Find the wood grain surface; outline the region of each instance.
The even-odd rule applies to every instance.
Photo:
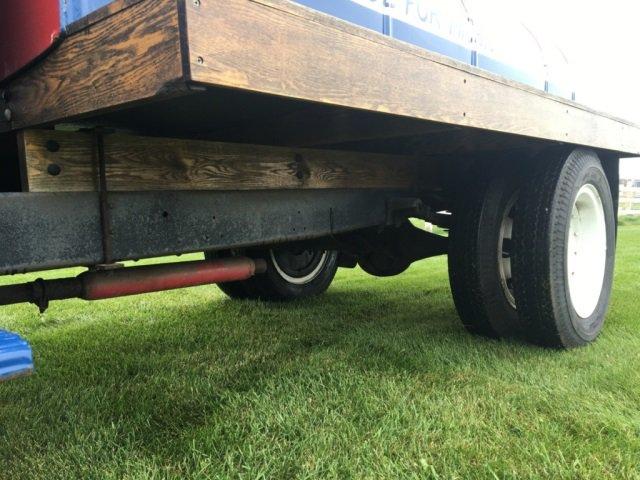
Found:
[[[640,153],[640,129],[537,90],[482,71],[297,5],[287,0],[227,0],[202,2],[197,6],[187,1],[187,20],[191,69],[191,77],[194,81],[338,105],[383,112],[446,123],[631,153]]]
[[[74,34],[63,41],[61,45],[24,74],[18,77],[5,88],[9,96],[9,108],[13,111],[11,128],[15,129],[62,119],[68,120],[87,113],[115,108],[126,104],[169,94],[177,81],[182,78],[182,70],[178,12],[175,0],[154,0],[135,3]]]
[[[202,141],[146,137],[113,134],[103,136],[108,188],[115,191],[192,190],[245,190],[311,188],[401,188],[424,187],[434,175],[426,162],[412,157],[327,150],[298,149]],[[98,187],[97,160],[95,154],[95,136],[90,133],[43,130],[27,130],[22,132],[20,140],[28,191],[33,192],[82,191],[95,191]]]

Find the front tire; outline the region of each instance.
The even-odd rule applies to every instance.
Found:
[[[571,348],[585,345],[596,339],[603,326],[612,287],[614,267],[616,226],[614,205],[609,184],[599,158],[593,151],[577,148],[567,156],[566,152],[554,153],[541,160],[538,169],[521,193],[519,202],[520,208],[514,223],[514,235],[515,253],[513,265],[515,294],[520,318],[526,327],[529,340],[545,346],[557,348]]]

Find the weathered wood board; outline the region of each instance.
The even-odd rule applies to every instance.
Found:
[[[286,0],[226,0],[228,1],[187,2],[186,11],[192,81],[224,86],[447,123],[631,153],[640,153],[640,128],[604,116],[578,105],[421,49],[313,11]]]
[[[324,150],[301,149],[136,136],[114,134],[103,136],[103,140],[108,189],[115,191],[194,190],[229,190],[359,188],[425,188],[433,174],[420,159],[404,156]],[[96,136],[90,133],[41,130],[26,130],[21,133],[21,148],[28,192],[97,191],[99,183],[98,163],[96,155]]]
[[[11,128],[16,129],[72,118],[92,112],[100,112],[164,95],[174,94],[173,90],[182,88],[183,71],[180,39],[179,16],[175,0],[147,0],[134,3],[69,36],[60,45],[34,66],[2,88],[9,100],[6,106],[11,112]]]

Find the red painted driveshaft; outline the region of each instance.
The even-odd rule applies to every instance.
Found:
[[[125,268],[103,272],[92,271],[83,273],[79,277],[83,284],[83,291],[81,297],[87,300],[97,300],[153,292],[210,284],[244,280],[267,268],[263,261],[255,261],[248,258],[239,257],[235,258],[167,264],[133,268]]]
[[[266,269],[266,262],[260,259],[254,260],[244,257],[164,264],[110,270],[87,271],[74,278],[51,280],[43,280],[17,285],[0,286],[0,305],[28,302],[35,303],[43,312],[48,306],[49,301],[73,298],[81,298],[87,300],[96,300],[189,287],[210,284],[245,280],[258,273],[264,273]]]

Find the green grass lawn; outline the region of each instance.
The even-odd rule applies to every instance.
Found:
[[[57,303],[42,317],[32,305],[0,309],[0,326],[23,334],[32,342],[37,362],[37,375],[0,385],[0,479],[123,478],[640,478],[640,225],[621,228],[615,291],[604,334],[594,345],[577,351],[559,352],[472,337],[461,329],[451,301],[444,258],[422,261],[401,277],[377,280],[358,271],[342,271],[327,294],[311,301],[281,306],[229,301],[215,286],[94,303],[72,301]]]
[[[624,226],[640,226],[640,216],[637,216],[628,215],[624,216],[619,217],[619,225]]]

